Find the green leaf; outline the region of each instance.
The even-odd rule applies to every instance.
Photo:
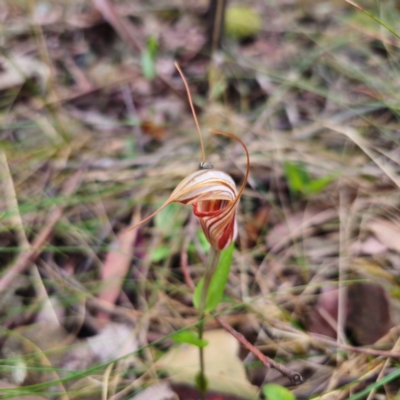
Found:
[[[156,37],[154,36],[150,36],[148,39],[147,43],[147,47],[152,57],[155,58],[158,51],[158,41]]]
[[[141,55],[141,62],[142,70],[144,77],[148,80],[152,80],[155,78],[156,74],[155,67],[154,58],[152,55],[148,48],[144,49]]]
[[[171,336],[171,338],[175,341],[179,343],[186,343],[194,345],[200,348],[204,348],[208,343],[208,341],[204,339],[200,339],[198,336],[197,332],[189,331],[190,330],[185,330],[176,333]]]
[[[200,391],[201,393],[205,393],[207,390],[208,386],[208,382],[206,376],[200,371],[196,374],[195,378],[195,382],[196,386]]]
[[[292,163],[287,160],[284,164],[284,171],[289,188],[292,193],[300,193],[304,195],[314,194],[321,191],[334,180],[335,177],[331,175],[316,179],[311,179],[308,173],[306,166],[302,163]]]
[[[184,217],[182,217],[184,213],[182,207],[177,203],[172,203],[155,215],[154,219],[154,223],[157,228],[166,236],[170,236],[172,232],[175,228],[179,228],[182,226]]]
[[[218,265],[216,270],[211,280],[207,295],[206,305],[205,308],[205,312],[210,312],[214,310],[218,305],[221,301],[228,278],[233,257],[234,243],[232,243],[229,247],[222,251]],[[200,303],[201,295],[204,283],[204,276],[198,284],[195,290],[193,297],[193,303],[198,310]]]
[[[292,163],[288,161],[284,161],[284,171],[289,187],[290,191],[293,193],[300,193],[304,192],[304,189],[310,181],[308,173],[304,164],[298,163]]]
[[[211,246],[206,237],[203,230],[199,230],[196,232],[196,236],[199,241],[201,247],[204,252],[207,253],[210,249]]]
[[[306,192],[309,194],[317,193],[321,191],[328,185],[332,182],[334,178],[331,176],[327,176],[320,178],[309,182],[306,187]]]
[[[169,246],[160,246],[156,248],[151,255],[151,261],[154,262],[158,262],[167,258],[171,253],[171,247]]]
[[[148,38],[146,47],[143,51],[141,55],[141,60],[142,70],[143,74],[147,80],[153,80],[156,76],[155,64],[155,60],[158,50],[158,43],[157,39],[153,36]]]
[[[400,369],[397,369],[385,377],[374,383],[370,385],[366,388],[360,392],[348,398],[348,400],[358,400],[366,397],[372,390],[377,389],[378,389],[383,386],[400,377]]]
[[[130,136],[126,139],[125,144],[125,148],[124,150],[125,154],[125,158],[136,158],[137,154],[137,147],[136,138],[131,136]]]
[[[296,400],[295,396],[287,389],[277,384],[270,383],[263,386],[263,393],[267,400]]]

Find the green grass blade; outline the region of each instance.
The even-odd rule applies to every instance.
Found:
[[[234,243],[232,243],[229,247],[221,252],[221,256],[219,261],[218,266],[211,280],[210,286],[207,295],[207,299],[205,309],[206,313],[215,310],[222,298],[223,294],[228,278],[233,257]],[[204,278],[202,278],[197,286],[193,297],[193,301],[196,308],[199,308],[200,300],[203,286],[204,282]]]
[[[399,377],[400,377],[400,369],[397,369],[397,370],[388,375],[382,379],[368,386],[367,388],[360,392],[347,399],[350,400],[357,400],[363,398],[371,392],[372,390],[377,389],[390,382]]]

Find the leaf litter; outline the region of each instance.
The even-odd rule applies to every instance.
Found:
[[[295,389],[274,370],[268,370],[242,348],[224,331],[215,332],[216,320],[206,321],[210,343],[207,368],[213,376],[216,391],[257,398],[265,383],[285,385],[299,398],[351,398],[366,390],[369,399],[394,398],[399,388],[393,372],[399,367],[398,326],[400,322],[399,289],[400,261],[398,211],[398,42],[349,5],[327,0],[317,6],[307,1],[252,4],[265,22],[255,36],[240,41],[226,37],[211,64],[208,55],[208,5],[175,2],[136,4],[124,1],[14,2],[7,0],[1,6],[3,48],[0,61],[1,121],[0,144],[13,181],[18,211],[0,196],[0,259],[4,269],[0,279],[1,357],[1,386],[9,398],[101,398],[157,398],[161,392],[189,397],[188,390],[172,384],[185,361],[193,367],[183,381],[192,386],[198,360],[184,345],[176,349],[168,336],[195,323],[196,315],[179,259],[184,240],[191,277],[198,283],[203,274],[199,226],[186,238],[187,212],[145,226],[133,232],[125,231],[137,213],[148,216],[186,174],[197,169],[199,149],[184,90],[172,65],[178,59],[188,78],[202,126],[232,131],[248,144],[252,172],[239,209],[239,238],[227,287],[217,312],[266,355],[301,373],[306,381]],[[211,163],[231,174],[239,185],[246,160],[228,140],[207,137],[206,144]],[[366,1],[361,5],[390,22],[400,11],[393,3],[382,2],[380,8]],[[141,60],[151,35],[158,45],[149,60],[154,76],[145,75]],[[19,214],[28,240],[35,248],[25,253],[14,222]],[[176,352],[178,361],[163,367],[174,369],[167,378],[155,368]],[[30,265],[34,261],[47,296],[40,294]],[[0,182],[3,193],[9,186],[2,168]],[[65,184],[74,175],[73,189]]]

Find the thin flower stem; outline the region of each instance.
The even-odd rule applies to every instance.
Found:
[[[205,273],[204,279],[204,283],[202,289],[200,300],[199,308],[199,312],[198,335],[200,340],[203,339],[204,327],[204,320],[207,301],[207,297],[212,277],[217,267],[220,256],[220,251],[216,250],[211,246],[210,250]],[[200,369],[200,373],[199,377],[201,394],[203,400],[205,399],[206,387],[206,380],[204,358],[204,348],[199,348]]]
[[[297,385],[303,382],[302,376],[297,372],[290,370],[266,356],[253,345],[240,333],[233,328],[220,316],[214,315],[219,324],[223,328],[233,336],[246,348],[252,353],[268,368],[274,368],[284,375],[289,378],[292,384]],[[195,290],[194,284],[190,276],[189,267],[187,263],[187,257],[181,257],[181,265],[185,278],[186,283],[191,291]],[[199,331],[199,336],[203,338],[204,316],[199,318],[200,320],[198,325]],[[202,370],[204,370],[204,365],[202,351],[200,357],[200,365],[203,365]],[[395,359],[397,353],[391,353]],[[201,326],[201,332],[200,329],[200,324]]]

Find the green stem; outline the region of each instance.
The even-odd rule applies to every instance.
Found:
[[[203,339],[204,327],[204,323],[205,311],[207,303],[207,296],[212,277],[217,267],[220,256],[220,251],[211,248],[209,253],[204,279],[204,283],[202,289],[200,300],[199,308],[199,312],[198,335],[200,340]],[[207,383],[205,374],[204,353],[204,348],[199,348],[200,366],[200,370],[198,384],[199,388],[201,392],[202,400],[205,400],[205,396],[207,387]]]

